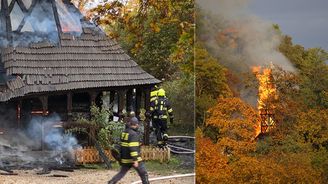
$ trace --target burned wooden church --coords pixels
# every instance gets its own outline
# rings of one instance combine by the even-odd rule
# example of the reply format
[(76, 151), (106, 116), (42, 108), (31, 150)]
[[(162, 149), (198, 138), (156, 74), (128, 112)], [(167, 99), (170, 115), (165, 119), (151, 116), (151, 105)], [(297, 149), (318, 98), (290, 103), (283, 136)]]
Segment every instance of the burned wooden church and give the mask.
[(0, 109), (1, 113), (0, 132), (4, 133), (7, 128), (23, 128), (32, 116), (37, 115), (46, 116), (54, 112), (60, 115), (62, 122), (69, 122), (73, 120), (75, 115), (79, 113), (88, 113), (91, 103), (99, 104), (102, 94), (109, 94), (110, 101), (117, 105), (114, 110), (116, 114), (121, 115), (123, 110), (139, 113), (141, 108), (149, 109), (149, 95), (151, 87), (160, 82), (141, 68), (125, 53), (117, 42), (108, 38), (100, 28), (85, 20), (79, 11), (68, 0), (1, 0), (0, 8), (0, 43), (1, 47), (0, 68)]

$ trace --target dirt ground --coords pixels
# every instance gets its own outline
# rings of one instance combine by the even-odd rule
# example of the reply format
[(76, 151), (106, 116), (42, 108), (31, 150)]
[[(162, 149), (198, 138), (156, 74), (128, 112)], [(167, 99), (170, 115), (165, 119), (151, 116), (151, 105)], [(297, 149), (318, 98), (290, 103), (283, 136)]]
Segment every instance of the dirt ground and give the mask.
[[(114, 170), (106, 170), (84, 169), (80, 169), (73, 172), (53, 171), (49, 174), (43, 175), (37, 175), (35, 170), (17, 170), (13, 171), (19, 175), (0, 175), (0, 184), (106, 184), (109, 179), (118, 172)], [(150, 182), (153, 184), (181, 184), (182, 182), (185, 184), (194, 184), (194, 177), (184, 177), (184, 178), (155, 181)], [(129, 184), (136, 181), (140, 180), (136, 172), (131, 170), (127, 174), (119, 183), (122, 184)], [(156, 177), (160, 176), (149, 172), (150, 178)], [(54, 177), (54, 175), (63, 175), (68, 177)]]

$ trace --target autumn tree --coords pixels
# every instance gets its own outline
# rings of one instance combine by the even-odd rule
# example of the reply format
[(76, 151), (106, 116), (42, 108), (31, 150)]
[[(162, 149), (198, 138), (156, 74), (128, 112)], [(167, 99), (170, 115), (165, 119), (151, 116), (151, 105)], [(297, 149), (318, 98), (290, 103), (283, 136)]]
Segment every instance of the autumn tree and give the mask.
[[(194, 0), (162, 1), (121, 0), (105, 1), (100, 1), (101, 3), (90, 9), (89, 4), (93, 2), (92, 0), (75, 0), (77, 5), (82, 9), (86, 10), (91, 19), (104, 29), (107, 35), (119, 42), (123, 49), (146, 71), (157, 78), (164, 81), (163, 86), (173, 106), (175, 117), (175, 122), (184, 124), (186, 123), (193, 124), (193, 117), (191, 110), (194, 106), (194, 87), (193, 83), (194, 77), (194, 28), (195, 30), (194, 19)], [(193, 132), (190, 127), (189, 132)]]
[(226, 98), (222, 99), (219, 99), (217, 103), (214, 107), (209, 110), (209, 117), (206, 123), (207, 127), (209, 125), (213, 126), (218, 127), (219, 131), (219, 138), (217, 142), (222, 151), (225, 155), (236, 156), (250, 151), (255, 150), (255, 145), (253, 141), (255, 134), (255, 128), (259, 120), (257, 113), (254, 108), (245, 103), (239, 98)]
[(205, 48), (204, 49), (200, 43), (195, 46), (195, 73), (196, 79), (195, 84), (196, 106), (197, 104), (196, 110), (197, 124), (200, 125), (202, 124), (205, 112), (212, 106), (215, 104), (217, 98), (229, 96), (231, 93), (229, 88), (227, 84), (226, 73), (227, 70), (222, 66), (220, 65), (218, 61), (209, 54)]
[(229, 183), (229, 177), (230, 173), (228, 166), (228, 156), (221, 154), (220, 149), (216, 144), (213, 144), (212, 140), (206, 137), (202, 134), (202, 130), (198, 128), (196, 131), (196, 153), (195, 157), (196, 163), (196, 182), (200, 184), (215, 183)]
[(181, 1), (183, 0), (173, 1), (144, 1), (130, 0), (125, 2), (116, 0), (117, 1), (108, 1), (103, 4), (98, 6), (92, 10), (97, 16), (96, 22), (105, 28), (106, 32), (113, 38), (117, 39), (124, 48), (136, 61), (140, 65), (148, 72), (160, 79), (170, 80), (177, 76), (175, 74), (181, 70), (185, 72), (193, 72), (193, 53), (194, 17), (193, 0)]

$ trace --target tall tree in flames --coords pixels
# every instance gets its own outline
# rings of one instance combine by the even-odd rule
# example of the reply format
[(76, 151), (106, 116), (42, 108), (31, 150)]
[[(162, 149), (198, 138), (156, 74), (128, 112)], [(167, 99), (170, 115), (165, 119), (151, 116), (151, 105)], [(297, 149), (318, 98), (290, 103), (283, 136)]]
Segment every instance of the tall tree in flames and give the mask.
[(275, 124), (274, 117), (275, 107), (275, 102), (277, 101), (278, 97), (276, 88), (273, 81), (272, 70), (271, 68), (267, 68), (261, 69), (261, 67), (253, 67), (252, 69), (259, 83), (258, 94), (258, 111), (260, 115), (260, 121), (257, 127), (256, 128), (256, 137), (261, 133), (265, 133), (269, 131)]

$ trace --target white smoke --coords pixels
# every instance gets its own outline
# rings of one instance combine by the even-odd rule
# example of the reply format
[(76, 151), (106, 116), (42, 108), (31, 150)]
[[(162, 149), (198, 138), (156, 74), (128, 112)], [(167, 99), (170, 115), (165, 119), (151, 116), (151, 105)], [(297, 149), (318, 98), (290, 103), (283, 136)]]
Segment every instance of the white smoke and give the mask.
[[(55, 17), (51, 1), (38, 1), (31, 13), (24, 18), (24, 15), (16, 2), (10, 15), (10, 19), (12, 28), (12, 36), (11, 34), (13, 40), (12, 44), (14, 47), (21, 46), (27, 46), (31, 43), (35, 43), (45, 41), (49, 42), (55, 45), (59, 42), (58, 31), (68, 32), (76, 36), (80, 36), (82, 30), (81, 19), (83, 19), (83, 15), (71, 4), (65, 4), (60, 0), (55, 1), (59, 18), (60, 24), (63, 30), (57, 30), (57, 26), (56, 24)], [(10, 42), (7, 38), (7, 34), (5, 28), (6, 23), (2, 17), (0, 20), (1, 24), (0, 33), (0, 47), (7, 47)], [(24, 22), (23, 26), (20, 27), (21, 22)]]
[[(249, 11), (247, 6), (249, 2), (248, 0), (198, 0), (196, 2), (205, 16), (199, 31), (198, 32), (212, 54), (223, 59), (221, 60), (227, 67), (232, 67), (238, 71), (243, 71), (248, 70), (253, 66), (268, 66), (272, 64), (277, 65), (288, 71), (294, 71), (294, 68), (285, 56), (278, 51), (278, 47), (281, 41), (281, 35), (273, 27), (273, 23), (262, 19), (251, 14)], [(225, 34), (225, 39), (229, 40), (237, 45), (236, 48), (232, 48), (226, 43), (220, 45), (219, 35), (223, 33)], [(229, 33), (227, 29), (232, 29), (233, 31)]]
[[(63, 163), (67, 157), (71, 162), (74, 158), (74, 149), (80, 149), (77, 139), (71, 134), (65, 134), (64, 130), (59, 126), (55, 126), (61, 121), (59, 116), (57, 114), (53, 114), (47, 117), (37, 116), (33, 117), (26, 128), (22, 130), (14, 128), (2, 130), (3, 133), (0, 137), (0, 166), (6, 165), (17, 166), (32, 165), (36, 163), (53, 162), (58, 162), (58, 164), (63, 164)], [(48, 150), (47, 154), (40, 154), (39, 150)], [(9, 123), (14, 123), (12, 122), (6, 122)], [(13, 161), (16, 163), (11, 163)]]

